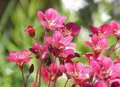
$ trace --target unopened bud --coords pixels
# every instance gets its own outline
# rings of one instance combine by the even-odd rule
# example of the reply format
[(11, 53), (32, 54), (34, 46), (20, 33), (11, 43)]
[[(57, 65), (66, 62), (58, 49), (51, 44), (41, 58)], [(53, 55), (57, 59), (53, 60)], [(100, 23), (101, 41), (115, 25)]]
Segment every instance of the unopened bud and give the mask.
[(33, 28), (30, 24), (25, 31), (27, 33), (28, 33), (29, 36), (34, 37), (35, 35), (35, 29), (33, 29)]

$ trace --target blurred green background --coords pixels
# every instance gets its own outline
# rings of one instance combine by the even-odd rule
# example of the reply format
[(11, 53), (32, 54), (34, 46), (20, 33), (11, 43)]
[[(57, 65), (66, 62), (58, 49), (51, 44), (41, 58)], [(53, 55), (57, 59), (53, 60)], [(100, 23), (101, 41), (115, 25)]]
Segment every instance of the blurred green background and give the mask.
[[(81, 54), (83, 54), (89, 51), (88, 47), (84, 46), (84, 41), (89, 39), (89, 36), (90, 32), (88, 26), (93, 25), (99, 26), (104, 23), (114, 19), (115, 20), (119, 22), (120, 20), (120, 0), (0, 0), (0, 87), (22, 87), (22, 83), (20, 70), (19, 69), (15, 64), (10, 62), (6, 60), (6, 56), (7, 56), (9, 51), (14, 50), (21, 51), (19, 50), (25, 49), (29, 49), (33, 43), (33, 39), (26, 35), (24, 31), (27, 27), (28, 25), (32, 25), (36, 30), (41, 42), (42, 42), (43, 34), (44, 30), (42, 26), (40, 24), (38, 19), (36, 15), (37, 11), (40, 10), (44, 11), (49, 8), (53, 8), (57, 10), (61, 15), (63, 15), (67, 16), (67, 20), (66, 23), (71, 21), (74, 22), (82, 28), (80, 34), (74, 38), (75, 43), (77, 43), (76, 51), (80, 53)], [(57, 83), (57, 87), (63, 87), (65, 81), (60, 78), (59, 77), (59, 81)], [(27, 65), (25, 67), (26, 74), (28, 73), (27, 71), (28, 67), (31, 63), (35, 62), (34, 57), (33, 60)], [(31, 78), (30, 76), (29, 82), (31, 82), (35, 79), (33, 79), (34, 74), (32, 74)], [(42, 87), (46, 87), (43, 82)], [(84, 62), (82, 59), (80, 60)]]

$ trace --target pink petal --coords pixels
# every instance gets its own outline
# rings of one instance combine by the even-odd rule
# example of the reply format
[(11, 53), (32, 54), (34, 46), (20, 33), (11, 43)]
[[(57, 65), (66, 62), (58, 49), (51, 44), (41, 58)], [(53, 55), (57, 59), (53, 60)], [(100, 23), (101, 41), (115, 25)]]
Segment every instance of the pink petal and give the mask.
[(57, 33), (56, 31), (53, 35), (54, 42), (60, 42), (63, 37), (61, 33), (57, 31)]
[(85, 41), (85, 43), (88, 47), (92, 48), (92, 43), (88, 41)]
[(83, 71), (81, 72), (84, 74), (90, 73), (91, 69), (90, 67), (84, 67)]
[(40, 11), (38, 11), (37, 15), (39, 19), (39, 20), (42, 25), (43, 26), (47, 28), (48, 28), (48, 26), (46, 22), (46, 20), (44, 14)]
[(95, 87), (108, 87), (105, 81), (101, 80), (99, 80), (95, 85)]
[(51, 8), (49, 8), (49, 9), (45, 11), (45, 15), (46, 19), (51, 20), (57, 20), (57, 19), (59, 15), (57, 11)]
[(116, 21), (112, 20), (110, 23), (111, 26), (115, 29), (119, 28), (118, 27), (118, 23)]
[(64, 66), (65, 65), (60, 65), (60, 71), (64, 73), (66, 72), (66, 70)]
[(74, 69), (74, 65), (70, 63), (66, 63), (65, 66), (66, 69), (69, 73), (69, 71), (73, 71)]
[(99, 41), (99, 37), (97, 35), (93, 35), (92, 39), (91, 39), (93, 44), (96, 45)]
[(76, 69), (80, 70), (81, 72), (83, 69), (84, 68), (82, 63), (79, 62), (75, 64)]
[(50, 73), (54, 73), (55, 75), (58, 71), (58, 65), (54, 63), (52, 63), (49, 68)]
[(99, 74), (100, 70), (100, 66), (95, 60), (91, 60), (90, 63), (90, 64), (92, 67), (95, 73)]
[(66, 18), (65, 16), (59, 16), (58, 21), (57, 19), (58, 24), (63, 24), (65, 22)]
[(68, 47), (75, 47), (77, 45), (74, 43), (69, 43), (65, 46)]
[(43, 20), (45, 20), (45, 17), (42, 11), (38, 11), (37, 14), (38, 17), (40, 21)]
[(50, 80), (48, 76), (48, 72), (46, 68), (42, 67), (41, 70), (41, 72), (45, 81), (49, 81)]
[(44, 40), (45, 41), (49, 43), (49, 44), (53, 44), (53, 40), (52, 37), (45, 37)]
[(108, 29), (109, 25), (108, 24), (104, 24), (100, 27), (100, 31), (103, 33)]
[(98, 34), (99, 28), (98, 28), (94, 26), (90, 26), (91, 31), (94, 33)]
[(109, 69), (113, 64), (112, 60), (110, 58), (106, 57), (107, 58), (103, 58), (102, 63), (103, 66), (107, 69)]
[(73, 38), (72, 36), (68, 36), (64, 38), (63, 37), (62, 42), (64, 44), (66, 44), (71, 42)]
[(75, 25), (75, 23), (71, 22), (67, 24), (66, 25), (67, 29), (70, 30), (71, 34), (74, 35), (78, 34), (80, 30), (80, 27)]

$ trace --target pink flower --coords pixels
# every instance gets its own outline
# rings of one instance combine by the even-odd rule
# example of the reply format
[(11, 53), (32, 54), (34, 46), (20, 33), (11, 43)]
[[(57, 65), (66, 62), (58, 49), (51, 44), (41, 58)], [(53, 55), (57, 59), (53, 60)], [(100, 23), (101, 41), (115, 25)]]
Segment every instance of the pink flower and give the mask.
[(99, 36), (99, 38), (103, 38), (106, 37), (112, 33), (112, 29), (110, 25), (106, 24), (101, 25), (103, 26), (98, 27), (92, 26), (90, 27), (92, 32), (94, 33), (92, 34), (95, 34)]
[(74, 45), (76, 44), (72, 43), (71, 42), (73, 38), (74, 37), (70, 36), (62, 37), (64, 36), (60, 33), (62, 32), (56, 31), (53, 35), (53, 37), (47, 37), (46, 36), (45, 41), (50, 44), (54, 47), (59, 48), (57, 49), (68, 48), (66, 49), (76, 46)]
[(107, 50), (109, 47), (107, 45), (107, 38), (104, 38), (100, 39), (96, 34), (92, 36), (91, 41), (92, 42), (86, 41), (85, 44), (92, 49), (95, 53), (99, 53), (103, 50)]
[(45, 13), (45, 15), (42, 11), (38, 11), (37, 15), (42, 25), (43, 26), (48, 29), (53, 30), (58, 29), (62, 27), (63, 27), (63, 23), (65, 22), (66, 18), (65, 16), (60, 16), (57, 11), (51, 8), (50, 8), (46, 10)]
[(90, 67), (87, 67), (83, 66), (83, 64), (79, 62), (78, 62), (74, 64), (70, 63), (65, 63), (65, 65), (60, 65), (60, 70), (64, 73), (65, 73), (68, 78), (72, 77), (73, 79), (74, 77), (74, 80), (82, 82), (84, 82), (84, 79), (85, 81), (88, 77), (87, 76), (90, 72), (91, 71)]
[(110, 26), (112, 27), (113, 33), (117, 38), (120, 38), (120, 23), (119, 25), (116, 21), (112, 20), (114, 21), (111, 21)]
[(80, 30), (80, 27), (75, 25), (75, 23), (71, 22), (67, 24), (66, 23), (65, 27), (64, 27), (61, 29), (60, 29), (63, 35), (65, 36), (72, 35), (73, 36), (78, 34)]
[(59, 69), (58, 65), (54, 63), (53, 63), (48, 67), (42, 67), (41, 71), (43, 76), (43, 79), (46, 81), (56, 81), (58, 77), (60, 77), (62, 74)]
[(23, 67), (24, 64), (27, 63), (31, 60), (31, 55), (30, 57), (31, 53), (29, 52), (30, 51), (24, 50), (20, 52), (12, 51), (11, 51), (7, 57), (8, 60), (12, 62), (15, 62), (18, 66)]
[(112, 60), (108, 57), (101, 57), (101, 60), (97, 61), (95, 60), (91, 60), (90, 62), (90, 66), (92, 66), (93, 71), (94, 75), (97, 75), (97, 78), (95, 79), (107, 79), (111, 76), (113, 65), (113, 64)]

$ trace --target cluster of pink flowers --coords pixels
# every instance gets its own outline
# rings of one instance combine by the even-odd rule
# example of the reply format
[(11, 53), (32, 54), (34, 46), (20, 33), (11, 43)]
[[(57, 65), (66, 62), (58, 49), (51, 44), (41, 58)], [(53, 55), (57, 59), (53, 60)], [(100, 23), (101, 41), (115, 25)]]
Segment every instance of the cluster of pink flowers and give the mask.
[[(7, 57), (9, 61), (14, 62), (21, 68), (21, 69), (23, 73), (23, 68), (25, 63), (29, 62), (31, 59), (31, 54), (34, 54), (38, 63), (38, 68), (36, 74), (36, 78), (33, 85), (35, 87), (41, 87), (41, 79), (42, 77), (45, 82), (48, 82), (48, 87), (52, 84), (54, 85), (51, 87), (56, 87), (56, 83), (57, 79), (63, 75), (63, 74), (66, 75), (67, 80), (64, 86), (65, 87), (67, 87), (67, 83), (69, 79), (73, 79), (73, 83), (70, 84), (70, 87), (79, 87), (77, 86), (84, 87), (120, 87), (120, 56), (116, 56), (113, 61), (112, 58), (112, 54), (118, 49), (117, 44), (120, 38), (120, 26), (117, 22), (113, 21), (112, 20), (110, 24), (103, 24), (103, 25), (99, 27), (91, 26), (90, 29), (92, 33), (90, 36), (91, 40), (92, 41), (85, 41), (85, 45), (92, 49), (92, 52), (85, 53), (84, 55), (80, 55), (76, 52), (75, 52), (74, 48), (76, 44), (72, 42), (74, 36), (78, 34), (81, 28), (81, 27), (72, 22), (66, 23), (68, 24), (65, 23), (66, 17), (64, 16), (59, 15), (59, 13), (55, 10), (51, 8), (50, 8), (43, 13), (42, 11), (38, 11), (37, 15), (39, 19), (40, 23), (45, 29), (44, 40), (42, 44), (39, 43), (39, 39), (37, 37), (35, 33), (35, 29), (31, 26), (30, 26), (25, 30), (30, 37), (34, 38), (35, 42), (29, 50), (30, 51), (24, 50), (20, 52), (13, 51), (9, 53), (8, 57)], [(88, 64), (86, 65), (81, 62), (73, 62), (73, 59), (77, 57), (78, 58), (80, 58), (80, 56), (84, 56), (87, 60)], [(110, 35), (114, 36), (116, 39), (115, 43), (111, 48), (108, 44), (109, 37)], [(29, 67), (29, 72), (32, 73), (34, 69), (33, 65)], [(23, 77), (24, 83), (24, 87), (27, 87), (27, 79), (26, 81)]]

